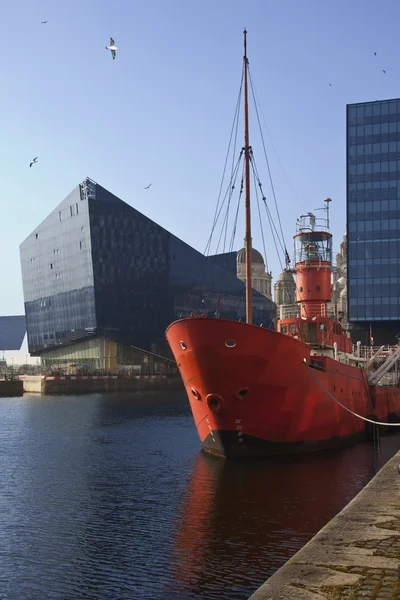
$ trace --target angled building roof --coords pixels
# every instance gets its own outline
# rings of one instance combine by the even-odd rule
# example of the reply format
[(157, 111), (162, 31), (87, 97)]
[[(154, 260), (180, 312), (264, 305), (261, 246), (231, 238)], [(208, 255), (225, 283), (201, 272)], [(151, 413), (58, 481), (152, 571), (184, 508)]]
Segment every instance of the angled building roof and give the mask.
[(25, 315), (19, 315), (17, 316), (0, 316), (0, 351), (15, 350), (20, 350), (26, 331)]

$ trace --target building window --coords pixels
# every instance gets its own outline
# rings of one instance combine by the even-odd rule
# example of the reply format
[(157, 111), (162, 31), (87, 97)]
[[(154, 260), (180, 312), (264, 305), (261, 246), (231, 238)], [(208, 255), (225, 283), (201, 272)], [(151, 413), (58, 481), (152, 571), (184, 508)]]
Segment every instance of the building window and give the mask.
[(71, 204), (70, 209), (70, 215), (72, 218), (73, 214), (73, 208)]
[(63, 220), (62, 219), (62, 213), (63, 212), (59, 211), (59, 221)]
[(36, 239), (38, 239), (39, 235), (39, 233), (36, 233), (36, 237), (35, 235)]
[(53, 269), (53, 265), (54, 264), (50, 263), (50, 269)]
[(80, 249), (82, 249), (82, 241), (79, 242), (80, 246)]
[(79, 212), (78, 203), (76, 203), (76, 213), (78, 216)]

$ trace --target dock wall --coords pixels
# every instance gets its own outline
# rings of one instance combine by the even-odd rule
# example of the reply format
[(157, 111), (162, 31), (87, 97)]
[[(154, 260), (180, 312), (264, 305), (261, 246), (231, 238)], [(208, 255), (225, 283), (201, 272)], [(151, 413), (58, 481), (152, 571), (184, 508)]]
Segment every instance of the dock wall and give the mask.
[(23, 382), (17, 379), (12, 380), (0, 380), (0, 397), (4, 397), (23, 396)]
[(138, 376), (130, 378), (115, 376), (73, 376), (57, 377), (35, 376), (24, 376), (20, 378), (23, 382), (23, 391), (26, 393), (38, 393), (44, 395), (75, 394), (131, 391), (152, 390), (163, 391), (184, 389), (181, 377), (144, 376)]
[(400, 475), (398, 471), (400, 451), (386, 464), (356, 497), (313, 538), (258, 589), (249, 600), (314, 600), (344, 598), (370, 598), (383, 599), (400, 598)]

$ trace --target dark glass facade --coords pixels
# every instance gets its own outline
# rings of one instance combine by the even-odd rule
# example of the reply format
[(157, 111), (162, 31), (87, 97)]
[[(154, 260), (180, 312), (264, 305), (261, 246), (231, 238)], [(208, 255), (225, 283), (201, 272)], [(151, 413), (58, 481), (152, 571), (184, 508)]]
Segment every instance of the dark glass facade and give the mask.
[(17, 316), (0, 316), (0, 351), (15, 350), (20, 350), (26, 332), (25, 315)]
[[(174, 320), (200, 309), (211, 317), (218, 313), (222, 318), (245, 319), (245, 286), (234, 273), (236, 252), (207, 258), (179, 239), (97, 184), (87, 179), (70, 194), (34, 231), (20, 246), (29, 349), (33, 353), (93, 336), (99, 336), (154, 352), (166, 353), (165, 329)], [(253, 319), (255, 324), (272, 327), (274, 314), (274, 304), (263, 296), (254, 291)]]
[(347, 105), (347, 213), (349, 321), (356, 324), (371, 324), (375, 333), (379, 327), (379, 322), (388, 334), (382, 343), (392, 343), (391, 329), (396, 326), (389, 323), (400, 319), (400, 99)]

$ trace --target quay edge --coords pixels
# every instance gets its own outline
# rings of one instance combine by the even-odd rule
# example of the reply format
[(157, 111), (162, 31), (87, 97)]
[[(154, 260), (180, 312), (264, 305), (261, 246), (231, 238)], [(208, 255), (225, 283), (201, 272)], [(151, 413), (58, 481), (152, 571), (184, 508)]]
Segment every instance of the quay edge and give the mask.
[(183, 384), (180, 377), (170, 377), (164, 378), (153, 376), (148, 377), (144, 376), (134, 378), (130, 378), (114, 376), (83, 377), (75, 376), (56, 377), (36, 376), (21, 376), (24, 393), (35, 393), (45, 395), (62, 394), (60, 395), (112, 392), (139, 391), (166, 391), (183, 390)]
[(252, 595), (248, 600), (318, 600), (322, 598), (333, 599), (344, 597), (387, 598), (400, 597), (400, 475), (398, 468), (400, 461), (400, 451), (392, 459), (388, 461), (358, 495)]

